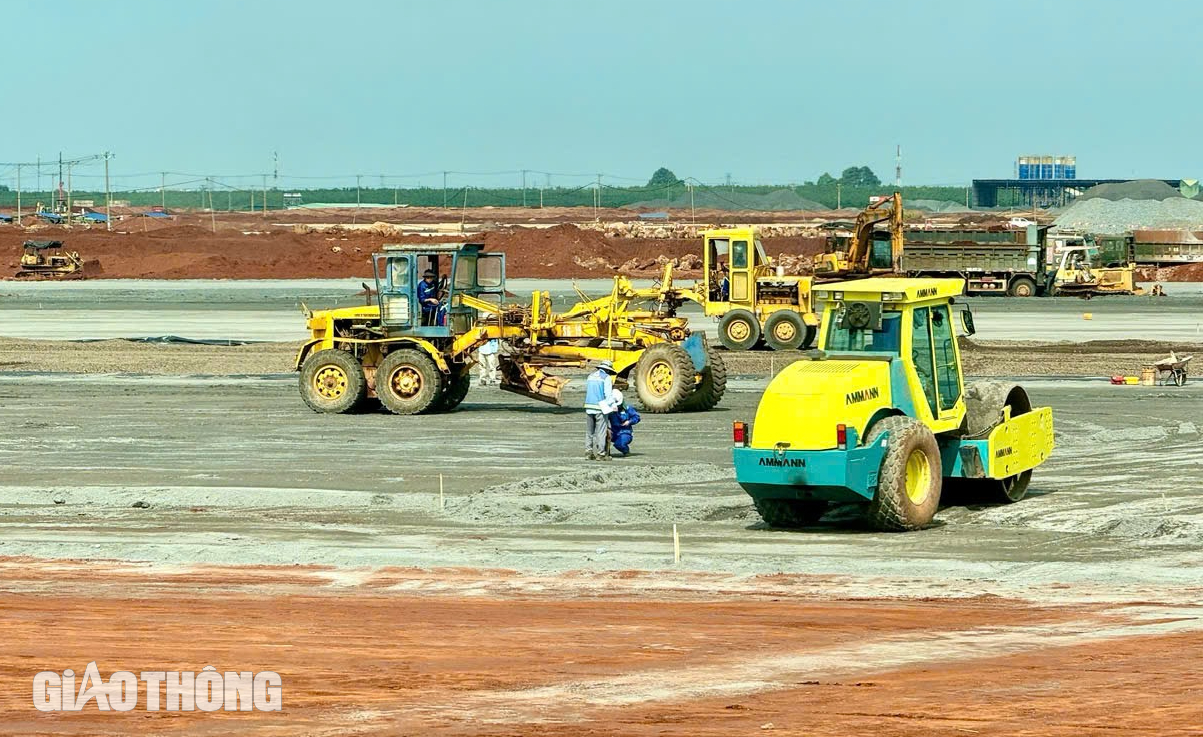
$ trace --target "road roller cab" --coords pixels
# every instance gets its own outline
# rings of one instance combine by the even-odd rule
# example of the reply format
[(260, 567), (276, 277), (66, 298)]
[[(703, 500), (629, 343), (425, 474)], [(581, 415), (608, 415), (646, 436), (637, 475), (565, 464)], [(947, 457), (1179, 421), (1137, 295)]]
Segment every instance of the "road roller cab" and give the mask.
[[(815, 522), (832, 503), (859, 502), (868, 504), (870, 524), (880, 529), (903, 530), (925, 527), (937, 511), (944, 477), (964, 477), (1006, 501), (1019, 501), (1026, 492), (1032, 469), (1047, 458), (1053, 447), (1051, 408), (1032, 408), (1022, 387), (992, 381), (965, 386), (951, 305), (964, 287), (960, 279), (873, 278), (824, 285), (813, 293), (823, 306), (818, 350), (780, 372), (764, 392), (753, 424), (736, 422), (734, 458), (737, 482), (752, 496), (761, 515), (773, 526), (799, 526)], [(972, 334), (972, 315), (963, 312), (965, 329)]]

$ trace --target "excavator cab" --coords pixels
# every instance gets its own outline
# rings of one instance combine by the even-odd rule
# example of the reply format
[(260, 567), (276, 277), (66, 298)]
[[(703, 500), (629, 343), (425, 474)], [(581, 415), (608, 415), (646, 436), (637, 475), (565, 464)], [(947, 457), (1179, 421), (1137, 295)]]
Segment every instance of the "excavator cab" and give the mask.
[[(504, 254), (484, 254), (482, 244), (423, 244), (419, 245), (387, 245), (373, 259), (381, 322), (390, 337), (409, 335), (428, 338), (445, 338), (463, 334), (472, 328), (478, 311), (463, 304), (459, 297), (465, 294), (500, 305), (505, 291), (504, 270)], [(421, 295), (432, 294), (438, 301), (437, 307), (423, 308)], [(422, 285), (426, 272), (436, 275), (433, 292)]]

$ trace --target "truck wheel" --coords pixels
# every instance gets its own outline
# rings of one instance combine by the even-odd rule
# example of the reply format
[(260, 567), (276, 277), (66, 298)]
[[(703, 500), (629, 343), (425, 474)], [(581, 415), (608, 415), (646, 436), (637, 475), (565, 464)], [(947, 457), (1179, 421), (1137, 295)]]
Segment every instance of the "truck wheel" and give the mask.
[(644, 351), (634, 369), (634, 383), (641, 405), (650, 413), (656, 414), (680, 411), (688, 401), (695, 390), (695, 371), (693, 363), (685, 349), (678, 345), (670, 343), (659, 343), (651, 346)]
[(696, 385), (692, 394), (680, 408), (685, 411), (709, 411), (719, 404), (724, 394), (727, 380), (727, 370), (719, 352), (714, 348), (707, 346), (707, 366), (702, 373), (702, 380)]
[(466, 398), (471, 386), (471, 372), (465, 368), (461, 373), (453, 375), (448, 384), (441, 393), (432, 410), (436, 412), (445, 412), (453, 410)]
[(1010, 283), (1008, 289), (1008, 294), (1013, 297), (1028, 297), (1035, 296), (1036, 292), (1036, 285), (1033, 279), (1021, 276), (1013, 279)]
[(807, 325), (805, 337), (800, 347), (805, 350), (810, 348), (814, 345), (815, 339), (817, 336), (817, 328), (814, 326)]
[(817, 500), (754, 499), (754, 506), (762, 518), (770, 527), (783, 528), (797, 528), (811, 525), (818, 521), (827, 510), (828, 502)]
[(800, 315), (790, 310), (778, 310), (770, 315), (766, 321), (764, 330), (766, 343), (775, 350), (794, 350), (798, 348), (805, 342), (807, 335), (807, 327)]
[(326, 349), (311, 354), (303, 363), (300, 371), (299, 384), (302, 397), (308, 406), (316, 412), (327, 413), (345, 413), (352, 412), (364, 403), (367, 391), (367, 385), (363, 368), (353, 355), (345, 351), (334, 349)]
[(726, 313), (719, 321), (719, 340), (729, 351), (744, 351), (753, 349), (761, 337), (761, 328), (756, 318), (750, 311), (739, 309)]
[(433, 408), (441, 393), (442, 377), (435, 364), (427, 354), (415, 349), (399, 349), (391, 352), (384, 357), (376, 371), (376, 391), (384, 407), (394, 414), (410, 415), (426, 412)]
[(877, 422), (867, 437), (866, 445), (872, 445), (884, 432), (889, 432), (888, 448), (879, 472), (878, 486), (868, 512), (869, 524), (876, 529), (886, 531), (901, 531), (918, 530), (929, 524), (937, 511), (942, 487), (942, 468), (939, 451), (933, 432), (925, 425), (912, 417), (892, 416)]

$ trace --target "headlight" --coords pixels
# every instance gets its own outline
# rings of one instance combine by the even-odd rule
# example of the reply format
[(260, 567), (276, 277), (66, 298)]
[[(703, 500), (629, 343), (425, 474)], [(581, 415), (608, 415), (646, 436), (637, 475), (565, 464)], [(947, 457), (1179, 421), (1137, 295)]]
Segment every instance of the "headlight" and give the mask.
[(831, 294), (829, 290), (819, 290), (814, 292), (816, 299), (824, 300), (829, 299)]
[(834, 293), (834, 299), (838, 301), (843, 300), (845, 294), (841, 291), (837, 291), (835, 292)]

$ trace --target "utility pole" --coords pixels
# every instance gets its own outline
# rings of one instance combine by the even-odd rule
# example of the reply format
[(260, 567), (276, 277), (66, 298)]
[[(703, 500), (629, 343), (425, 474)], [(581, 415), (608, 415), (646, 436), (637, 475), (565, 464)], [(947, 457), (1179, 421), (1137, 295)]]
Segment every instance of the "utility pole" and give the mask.
[(895, 186), (896, 190), (900, 190), (902, 183), (902, 160), (901, 147), (899, 143), (896, 148), (896, 175)]
[(17, 225), (21, 227), (22, 221), (21, 185), (21, 165), (17, 164), (17, 177), (16, 181), (17, 189)]
[(689, 190), (691, 213), (691, 220), (694, 225), (696, 225), (696, 212), (694, 200), (694, 185), (691, 183), (688, 184)]
[(361, 207), (361, 175), (356, 174), (357, 188), (357, 200), (356, 202), (357, 210)]
[(265, 219), (267, 215), (268, 204), (267, 199), (267, 182), (266, 184), (267, 177), (264, 173), (262, 182), (263, 186), (262, 210), (263, 216)]
[(527, 206), (526, 195), (526, 178), (527, 170), (523, 169), (521, 172), (522, 176), (522, 205), (524, 208)]
[(212, 177), (206, 179), (208, 191), (208, 205), (211, 216), (212, 230), (216, 234), (216, 226), (215, 213), (213, 205), (212, 192)]
[(448, 206), (447, 187), (447, 172), (443, 170), (442, 174), (443, 178), (443, 209), (446, 210)]
[(542, 210), (544, 206), (543, 202), (544, 188), (540, 186), (539, 191), (539, 206)]
[(66, 220), (68, 227), (70, 226), (72, 214), (72, 172), (73, 164), (68, 162), (67, 169), (67, 181), (66, 204)]
[(841, 195), (842, 183), (838, 181), (836, 182), (837, 192), (837, 205), (836, 210), (841, 209)]
[(111, 222), (111, 192), (109, 176), (109, 159), (111, 155), (107, 150), (104, 154), (105, 172), (106, 206), (106, 230), (112, 231)]
[(599, 211), (601, 204), (602, 175), (600, 172), (597, 176), (597, 181), (595, 193), (595, 219), (599, 219)]
[(278, 152), (273, 151), (273, 186), (278, 187)]

